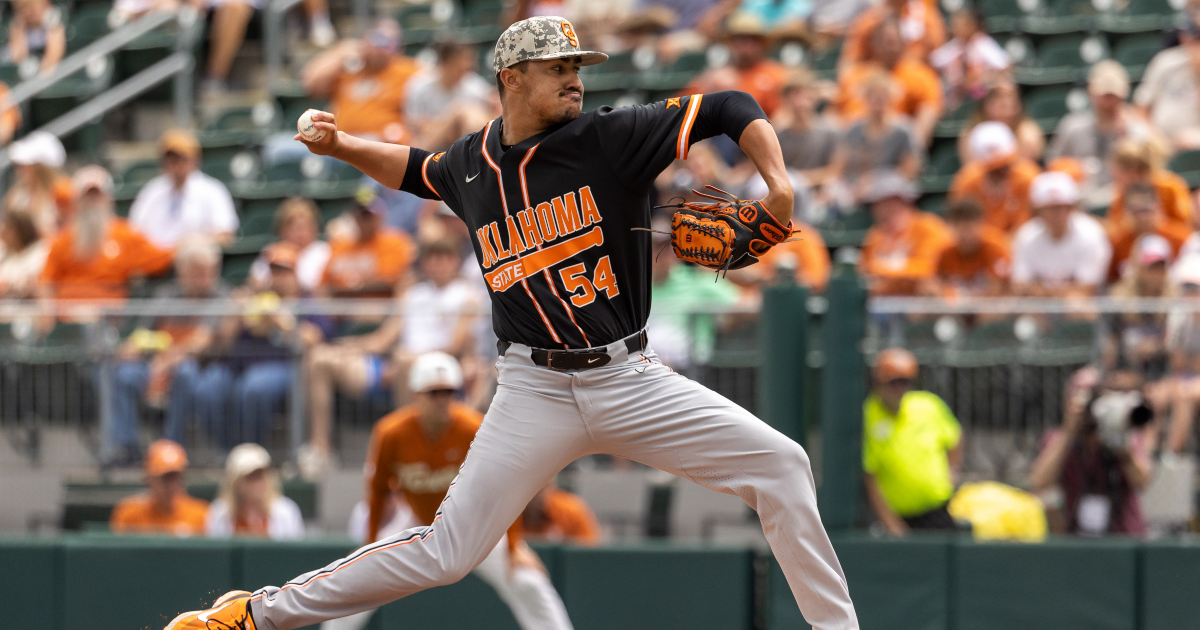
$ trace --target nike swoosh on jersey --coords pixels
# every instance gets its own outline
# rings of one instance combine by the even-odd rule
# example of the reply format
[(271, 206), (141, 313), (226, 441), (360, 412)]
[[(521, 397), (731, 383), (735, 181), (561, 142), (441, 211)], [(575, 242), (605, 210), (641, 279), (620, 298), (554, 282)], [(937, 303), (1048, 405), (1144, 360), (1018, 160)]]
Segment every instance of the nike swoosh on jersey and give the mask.
[(476, 173), (475, 175), (465, 177), (466, 184), (467, 183), (469, 183), (479, 176), (480, 173)]

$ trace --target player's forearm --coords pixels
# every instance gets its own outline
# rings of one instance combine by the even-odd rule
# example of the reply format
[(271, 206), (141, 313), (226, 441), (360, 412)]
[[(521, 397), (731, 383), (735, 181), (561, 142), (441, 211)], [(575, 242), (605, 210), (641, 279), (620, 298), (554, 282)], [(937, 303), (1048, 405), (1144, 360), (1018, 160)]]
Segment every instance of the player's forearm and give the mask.
[(409, 158), (409, 146), (367, 140), (355, 137), (339, 131), (337, 146), (331, 155), (357, 168), (366, 175), (393, 190), (399, 189), (403, 181)]
[(739, 145), (752, 161), (767, 185), (768, 193), (763, 202), (769, 212), (785, 226), (790, 221), (793, 209), (794, 195), (783, 158), (778, 139), (773, 128), (767, 120), (759, 119), (750, 123), (741, 134)]

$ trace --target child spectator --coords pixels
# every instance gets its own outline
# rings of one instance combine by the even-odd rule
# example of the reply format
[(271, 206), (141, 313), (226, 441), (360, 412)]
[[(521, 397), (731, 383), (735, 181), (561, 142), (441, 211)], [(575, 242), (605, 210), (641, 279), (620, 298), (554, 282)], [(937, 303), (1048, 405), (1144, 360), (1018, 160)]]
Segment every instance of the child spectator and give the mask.
[(1000, 122), (1007, 126), (1015, 137), (1017, 145), (1017, 154), (1021, 157), (1034, 162), (1040, 160), (1045, 147), (1045, 138), (1041, 128), (1036, 121), (1024, 114), (1023, 104), (1015, 84), (1004, 82), (993, 86), (979, 103), (976, 110), (964, 125), (958, 141), (959, 153), (964, 162), (972, 159), (968, 140), (975, 127), (986, 122)]
[(29, 59), (38, 60), (39, 74), (50, 74), (63, 58), (66, 50), (66, 33), (62, 18), (62, 11), (46, 0), (13, 0), (13, 18), (8, 28), (7, 62), (19, 65)]
[(204, 533), (208, 506), (207, 502), (189, 496), (184, 485), (184, 474), (188, 465), (187, 453), (178, 443), (164, 439), (153, 442), (147, 450), (144, 463), (147, 492), (122, 499), (114, 509), (110, 521), (110, 529), (117, 534), (162, 534), (180, 537), (198, 536)]
[(882, 22), (895, 21), (899, 27), (896, 34), (903, 36), (900, 42), (900, 52), (911, 59), (925, 61), (930, 53), (946, 43), (946, 28), (940, 9), (936, 3), (925, 0), (886, 0), (864, 11), (853, 21), (846, 34), (839, 63), (839, 75), (855, 64), (868, 58), (873, 33)]
[(1115, 147), (1125, 137), (1148, 137), (1152, 132), (1152, 127), (1125, 102), (1130, 92), (1129, 75), (1121, 64), (1112, 60), (1104, 60), (1093, 65), (1089, 72), (1088, 87), (1091, 107), (1085, 111), (1068, 113), (1059, 123), (1046, 155), (1048, 163), (1061, 158), (1073, 158), (1083, 166), (1084, 177), (1082, 192), (1086, 207), (1103, 207), (1111, 204), (1113, 177), (1110, 166)]
[(404, 109), (406, 83), (420, 68), (414, 60), (399, 54), (402, 35), (399, 25), (392, 19), (379, 20), (359, 41), (346, 41), (315, 57), (305, 66), (302, 79), (309, 96), (329, 99), (340, 130), (355, 136), (389, 142), (405, 142), (412, 136), (405, 126)]
[(334, 238), (330, 244), (330, 255), (323, 274), (321, 291), (336, 296), (391, 296), (414, 260), (415, 246), (405, 233), (383, 226), (383, 216), (386, 211), (381, 201), (377, 198), (365, 203), (356, 203), (351, 212), (355, 228), (353, 237)]
[(1154, 138), (1133, 139), (1128, 138), (1119, 142), (1114, 151), (1112, 166), (1114, 194), (1107, 216), (1109, 222), (1118, 223), (1123, 221), (1126, 191), (1132, 184), (1139, 183), (1151, 185), (1157, 190), (1162, 211), (1166, 221), (1175, 222), (1188, 229), (1192, 227), (1194, 219), (1189, 188), (1185, 180), (1177, 174), (1164, 168), (1169, 149), (1164, 142)]
[(1079, 208), (1079, 195), (1077, 183), (1066, 173), (1048, 172), (1037, 176), (1030, 186), (1030, 199), (1037, 216), (1023, 225), (1014, 236), (1012, 281), (1015, 294), (1024, 295), (1060, 297), (1094, 295), (1102, 287), (1108, 271), (1111, 255), (1111, 247), (1102, 225)]
[(870, 76), (881, 71), (891, 76), (894, 84), (891, 90), (891, 106), (894, 111), (911, 119), (914, 134), (923, 147), (928, 146), (934, 129), (943, 110), (942, 86), (937, 74), (921, 60), (905, 56), (899, 23), (894, 20), (884, 20), (873, 29), (867, 55), (860, 61), (846, 68), (839, 80), (838, 110), (844, 121), (856, 120), (869, 109), (862, 96), (862, 88)]
[(769, 40), (762, 22), (755, 15), (744, 13), (735, 13), (727, 22), (725, 31), (726, 43), (730, 53), (730, 62), (728, 66), (709, 70), (697, 77), (681, 91), (680, 95), (707, 93), (724, 90), (739, 90), (749, 93), (759, 104), (768, 116), (774, 115), (781, 102), (782, 89), (787, 79), (787, 68), (767, 56)]
[(911, 181), (897, 173), (884, 172), (873, 175), (863, 199), (869, 205), (874, 222), (863, 241), (859, 270), (866, 279), (868, 290), (872, 295), (916, 295), (922, 286), (934, 280), (941, 253), (951, 242), (951, 235), (944, 222), (935, 215), (917, 210), (912, 204), (919, 194)]
[[(330, 247), (328, 243), (318, 239), (320, 215), (317, 206), (310, 200), (297, 197), (290, 197), (281, 202), (275, 213), (275, 231), (281, 243), (289, 243), (296, 247), (298, 255), (294, 271), (303, 291), (312, 292), (319, 286), (330, 256)], [(269, 285), (271, 278), (271, 268), (264, 251), (253, 263), (250, 270), (251, 283), (260, 287)]]
[(919, 369), (915, 355), (902, 348), (889, 348), (879, 353), (872, 375), (873, 391), (863, 404), (863, 467), (868, 500), (876, 516), (891, 535), (902, 536), (913, 530), (955, 530), (957, 526), (946, 507), (952, 495), (963, 457), (961, 427), (944, 401), (929, 391), (912, 391)]
[(40, 238), (37, 229), (29, 215), (22, 211), (10, 210), (0, 215), (0, 242), (3, 246), (0, 250), (0, 299), (25, 299), (34, 297), (37, 292), (37, 282), (44, 267), (49, 250), (48, 239)]
[(171, 248), (188, 235), (206, 235), (224, 246), (235, 238), (239, 223), (230, 192), (223, 183), (199, 170), (201, 150), (198, 140), (191, 132), (180, 129), (170, 129), (158, 139), (163, 173), (150, 180), (139, 192), (130, 209), (129, 222), (159, 248)]
[(951, 30), (954, 38), (930, 54), (930, 65), (941, 73), (945, 86), (945, 93), (949, 109), (955, 109), (965, 102), (982, 98), (990, 87), (1006, 77), (1011, 64), (1008, 54), (985, 30), (986, 18), (977, 8), (962, 7), (951, 15)]
[(996, 122), (987, 122), (977, 126), (971, 131), (969, 153), (970, 159), (955, 176), (950, 187), (950, 199), (973, 199), (982, 207), (986, 223), (1011, 234), (1030, 217), (1029, 186), (1040, 170), (1036, 164), (1018, 154), (1017, 139), (1006, 125)]
[(1011, 248), (1008, 235), (999, 229), (986, 223), (979, 205), (970, 199), (953, 201), (947, 206), (945, 217), (954, 239), (953, 245), (942, 252), (938, 264), (936, 294), (951, 296), (996, 296), (1005, 294), (1011, 269)]
[(99, 166), (85, 166), (75, 173), (74, 184), (79, 193), (79, 206), (71, 221), (53, 241), (42, 272), (40, 295), (62, 299), (105, 299), (127, 297), (129, 280), (134, 277), (159, 273), (171, 265), (172, 253), (158, 248), (121, 218), (113, 216), (112, 179), (108, 172)]
[(34, 131), (12, 144), (7, 151), (15, 167), (13, 184), (4, 197), (4, 208), (8, 210), (19, 210), (29, 215), (37, 227), (40, 235), (45, 238), (52, 238), (58, 230), (60, 220), (56, 195), (59, 189), (71, 187), (66, 185), (70, 180), (60, 172), (66, 160), (65, 149), (57, 137), (44, 131)]
[(576, 495), (561, 489), (552, 481), (538, 492), (525, 508), (520, 519), (522, 533), (526, 539), (556, 543), (566, 543), (582, 546), (596, 546), (600, 541), (600, 527), (593, 512), (584, 500)]
[(1130, 185), (1126, 190), (1124, 196), (1126, 212), (1119, 222), (1110, 219), (1106, 226), (1112, 248), (1112, 259), (1108, 276), (1109, 281), (1114, 281), (1125, 275), (1123, 269), (1133, 250), (1135, 245), (1143, 236), (1153, 234), (1165, 240), (1170, 246), (1169, 255), (1175, 258), (1191, 235), (1191, 230), (1179, 223), (1167, 220), (1162, 211), (1158, 191), (1152, 186), (1142, 183)]
[(890, 76), (880, 71), (864, 77), (861, 88), (865, 110), (864, 115), (846, 131), (834, 155), (830, 170), (832, 177), (843, 186), (853, 200), (860, 200), (864, 186), (870, 185), (867, 176), (874, 171), (896, 171), (909, 180), (916, 176), (920, 167), (919, 144), (906, 121), (892, 112), (889, 106), (895, 84)]
[(266, 538), (273, 540), (293, 540), (303, 538), (305, 530), (300, 510), (294, 501), (282, 495), (278, 474), (271, 467), (271, 458), (266, 449), (257, 444), (240, 444), (231, 450), (227, 458), (219, 496), (209, 507), (206, 522), (206, 534), (217, 539), (238, 536)]

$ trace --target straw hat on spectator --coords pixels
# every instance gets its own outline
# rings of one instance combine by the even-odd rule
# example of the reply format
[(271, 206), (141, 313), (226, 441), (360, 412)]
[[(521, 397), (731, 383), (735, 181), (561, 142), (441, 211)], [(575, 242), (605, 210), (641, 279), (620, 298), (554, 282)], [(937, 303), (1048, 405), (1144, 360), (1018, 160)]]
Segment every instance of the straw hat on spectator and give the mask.
[(64, 165), (66, 156), (65, 150), (60, 140), (54, 135), (44, 131), (33, 131), (23, 138), (12, 143), (9, 148), (9, 158), (16, 165), (41, 165), (57, 169)]
[(1130, 81), (1128, 73), (1122, 64), (1109, 58), (1098, 62), (1091, 67), (1088, 76), (1088, 91), (1092, 96), (1115, 95), (1123, 100), (1128, 98), (1130, 93)]
[(1006, 124), (995, 121), (987, 121), (979, 124), (972, 129), (968, 139), (968, 149), (971, 160), (984, 163), (987, 169), (991, 170), (1011, 163), (1017, 154), (1017, 143), (1016, 138), (1012, 131)]
[(184, 157), (195, 158), (200, 155), (201, 147), (195, 135), (188, 131), (181, 129), (169, 129), (160, 137), (159, 144), (160, 154), (175, 153)]
[(186, 452), (182, 446), (172, 440), (160, 439), (151, 444), (147, 450), (144, 461), (144, 469), (149, 476), (156, 477), (175, 472), (184, 472), (188, 466), (188, 460)]
[(1048, 171), (1036, 176), (1030, 186), (1030, 201), (1033, 208), (1041, 208), (1051, 206), (1073, 205), (1078, 204), (1080, 197), (1078, 185), (1072, 176), (1063, 172)]
[(885, 383), (899, 379), (914, 380), (918, 374), (919, 366), (916, 358), (913, 353), (903, 348), (896, 347), (883, 350), (878, 354), (876, 365), (873, 371), (877, 383)]

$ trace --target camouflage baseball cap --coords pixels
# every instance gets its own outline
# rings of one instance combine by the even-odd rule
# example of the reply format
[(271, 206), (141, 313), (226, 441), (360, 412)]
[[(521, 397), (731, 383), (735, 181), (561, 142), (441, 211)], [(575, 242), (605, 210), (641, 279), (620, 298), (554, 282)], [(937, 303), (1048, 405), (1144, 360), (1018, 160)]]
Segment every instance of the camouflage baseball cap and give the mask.
[(608, 55), (601, 52), (580, 50), (579, 41), (572, 25), (566, 18), (554, 16), (539, 16), (520, 21), (513, 24), (501, 35), (496, 44), (493, 65), (494, 73), (499, 73), (502, 69), (527, 60), (544, 60), (571, 57), (582, 57), (582, 65), (592, 65), (600, 63), (608, 59)]

